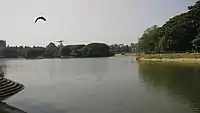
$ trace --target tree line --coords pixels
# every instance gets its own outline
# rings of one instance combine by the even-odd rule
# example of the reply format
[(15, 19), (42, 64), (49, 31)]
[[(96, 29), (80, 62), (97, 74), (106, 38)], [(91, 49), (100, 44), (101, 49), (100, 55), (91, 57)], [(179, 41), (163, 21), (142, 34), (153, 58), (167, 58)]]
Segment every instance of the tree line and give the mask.
[(159, 27), (157, 25), (153, 25), (152, 27), (146, 29), (143, 34), (139, 39), (137, 46), (137, 50), (141, 52), (196, 52), (200, 51), (200, 1), (198, 0), (195, 5), (191, 6), (188, 7), (188, 11), (179, 15), (177, 15), (174, 17), (168, 20), (163, 26)]
[(79, 57), (107, 57), (112, 56), (118, 53), (134, 52), (135, 45), (133, 43), (129, 46), (130, 45), (120, 44), (116, 44), (108, 45), (104, 43), (91, 43), (87, 45), (82, 44), (78, 45), (64, 45), (66, 46), (61, 45), (57, 46), (53, 43), (51, 41), (46, 47), (36, 46), (31, 47), (27, 46), (14, 46), (10, 47), (8, 46), (4, 48), (4, 49), (0, 51), (0, 56), (4, 58), (27, 58), (31, 59), (40, 58), (60, 58)]
[(109, 47), (111, 52), (116, 53), (128, 53), (132, 52), (132, 53), (136, 52), (136, 47), (137, 47), (135, 43), (131, 43), (130, 45), (122, 44), (111, 44)]
[(17, 57), (26, 58), (51, 58), (70, 57), (106, 57), (114, 55), (110, 52), (109, 47), (109, 46), (103, 43), (93, 43), (86, 45), (75, 45), (57, 46), (51, 42), (45, 47), (36, 46), (30, 47), (27, 46), (23, 47), (24, 46), (16, 47), (6, 47), (6, 48), (2, 50), (1, 55), (2, 57), (9, 58), (19, 58)]

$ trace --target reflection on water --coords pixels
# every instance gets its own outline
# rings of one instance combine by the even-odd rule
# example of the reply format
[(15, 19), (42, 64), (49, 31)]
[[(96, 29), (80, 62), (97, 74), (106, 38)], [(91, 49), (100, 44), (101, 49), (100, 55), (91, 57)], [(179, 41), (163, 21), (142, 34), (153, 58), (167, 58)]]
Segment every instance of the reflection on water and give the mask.
[(196, 65), (188, 65), (161, 63), (144, 62), (140, 62), (139, 64), (139, 68), (140, 78), (142, 81), (146, 86), (146, 87), (150, 87), (155, 88), (160, 90), (164, 90), (171, 96), (175, 98), (180, 99), (185, 101), (185, 106), (188, 107), (193, 108), (191, 109), (195, 112), (200, 112), (198, 111), (200, 108), (200, 66)]
[(25, 89), (17, 94), (6, 100), (7, 103), (23, 110), (29, 113), (192, 113), (191, 108), (195, 111), (197, 111), (199, 107), (199, 84), (200, 78), (198, 75), (199, 71), (199, 67), (192, 67), (172, 65), (148, 64), (137, 63), (136, 61), (131, 62), (131, 57), (117, 57), (115, 58), (100, 58), (92, 59), (94, 58), (84, 59), (57, 59), (27, 60), (0, 60), (0, 65), (4, 65), (5, 77), (25, 85)]
[[(129, 58), (122, 58), (118, 59), (108, 58), (90, 58), (88, 59), (58, 59), (50, 60), (52, 59), (34, 60), (7, 60), (5, 63), (7, 67), (6, 70), (6, 77), (24, 84), (26, 88), (21, 92), (6, 101), (10, 104), (22, 109), (30, 113), (105, 113), (120, 112), (127, 113), (133, 109), (132, 107), (135, 99), (132, 95), (138, 93), (132, 90), (138, 90), (137, 85), (137, 79), (133, 79), (138, 77), (132, 75), (137, 72), (134, 71), (132, 66), (137, 64), (130, 63), (131, 59)], [(122, 70), (120, 69), (125, 68)]]

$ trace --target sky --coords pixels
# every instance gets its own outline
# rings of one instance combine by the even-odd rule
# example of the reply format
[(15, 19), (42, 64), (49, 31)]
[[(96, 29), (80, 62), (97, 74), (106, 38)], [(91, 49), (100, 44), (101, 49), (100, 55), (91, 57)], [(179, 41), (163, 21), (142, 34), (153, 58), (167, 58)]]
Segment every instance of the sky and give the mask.
[[(187, 7), (194, 4), (196, 0), (0, 0), (0, 12), (1, 16), (0, 27), (0, 40), (6, 40), (8, 45), (12, 45), (45, 46), (49, 44), (47, 43), (53, 42), (57, 44), (57, 40), (64, 40), (64, 44), (86, 44), (94, 42), (98, 42), (110, 44), (129, 44), (133, 42), (137, 42), (139, 37), (141, 36), (145, 29), (153, 25), (157, 25), (161, 26), (170, 18), (174, 16), (183, 12), (187, 11)], [(46, 17), (47, 21), (45, 22), (40, 20), (35, 25), (34, 21), (38, 16), (42, 16)]]

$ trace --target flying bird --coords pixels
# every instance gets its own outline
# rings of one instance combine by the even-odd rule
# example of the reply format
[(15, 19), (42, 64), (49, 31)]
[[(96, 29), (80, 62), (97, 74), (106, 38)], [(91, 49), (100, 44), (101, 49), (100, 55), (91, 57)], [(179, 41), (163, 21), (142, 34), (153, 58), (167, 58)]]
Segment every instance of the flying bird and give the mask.
[(41, 19), (41, 20), (46, 21), (46, 20), (47, 19), (42, 16), (38, 17), (35, 21), (36, 24), (37, 22), (37, 21)]

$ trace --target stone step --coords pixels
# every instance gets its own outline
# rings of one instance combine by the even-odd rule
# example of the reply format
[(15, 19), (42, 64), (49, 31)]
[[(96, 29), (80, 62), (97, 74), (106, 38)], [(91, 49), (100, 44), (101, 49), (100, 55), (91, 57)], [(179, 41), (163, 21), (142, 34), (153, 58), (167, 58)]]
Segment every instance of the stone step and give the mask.
[(24, 86), (23, 85), (19, 85), (18, 87), (13, 90), (11, 90), (5, 93), (0, 94), (0, 97), (8, 97), (13, 95), (24, 89)]
[(0, 84), (5, 83), (3, 82), (7, 82), (7, 79), (2, 79), (1, 81), (0, 79)]
[(9, 87), (16, 84), (16, 82), (10, 82), (10, 83), (2, 85), (1, 83), (0, 88), (1, 89), (2, 89), (6, 87)]
[(3, 77), (0, 77), (0, 80), (3, 80)]
[(6, 82), (0, 83), (1, 86), (11, 83), (13, 81), (8, 80), (4, 81)]
[(15, 83), (13, 85), (2, 88), (0, 88), (0, 95), (1, 93), (1, 92), (5, 92), (11, 89), (17, 88), (16, 87), (20, 84), (18, 84), (14, 82), (11, 83)]
[(10, 80), (2, 77), (0, 77), (0, 101), (2, 101), (10, 97), (24, 89), (24, 86), (21, 84)]
[(22, 86), (19, 84), (18, 84), (13, 88), (9, 88), (8, 90), (0, 91), (0, 96), (6, 94), (8, 94), (12, 92), (18, 91), (18, 88), (19, 90)]

